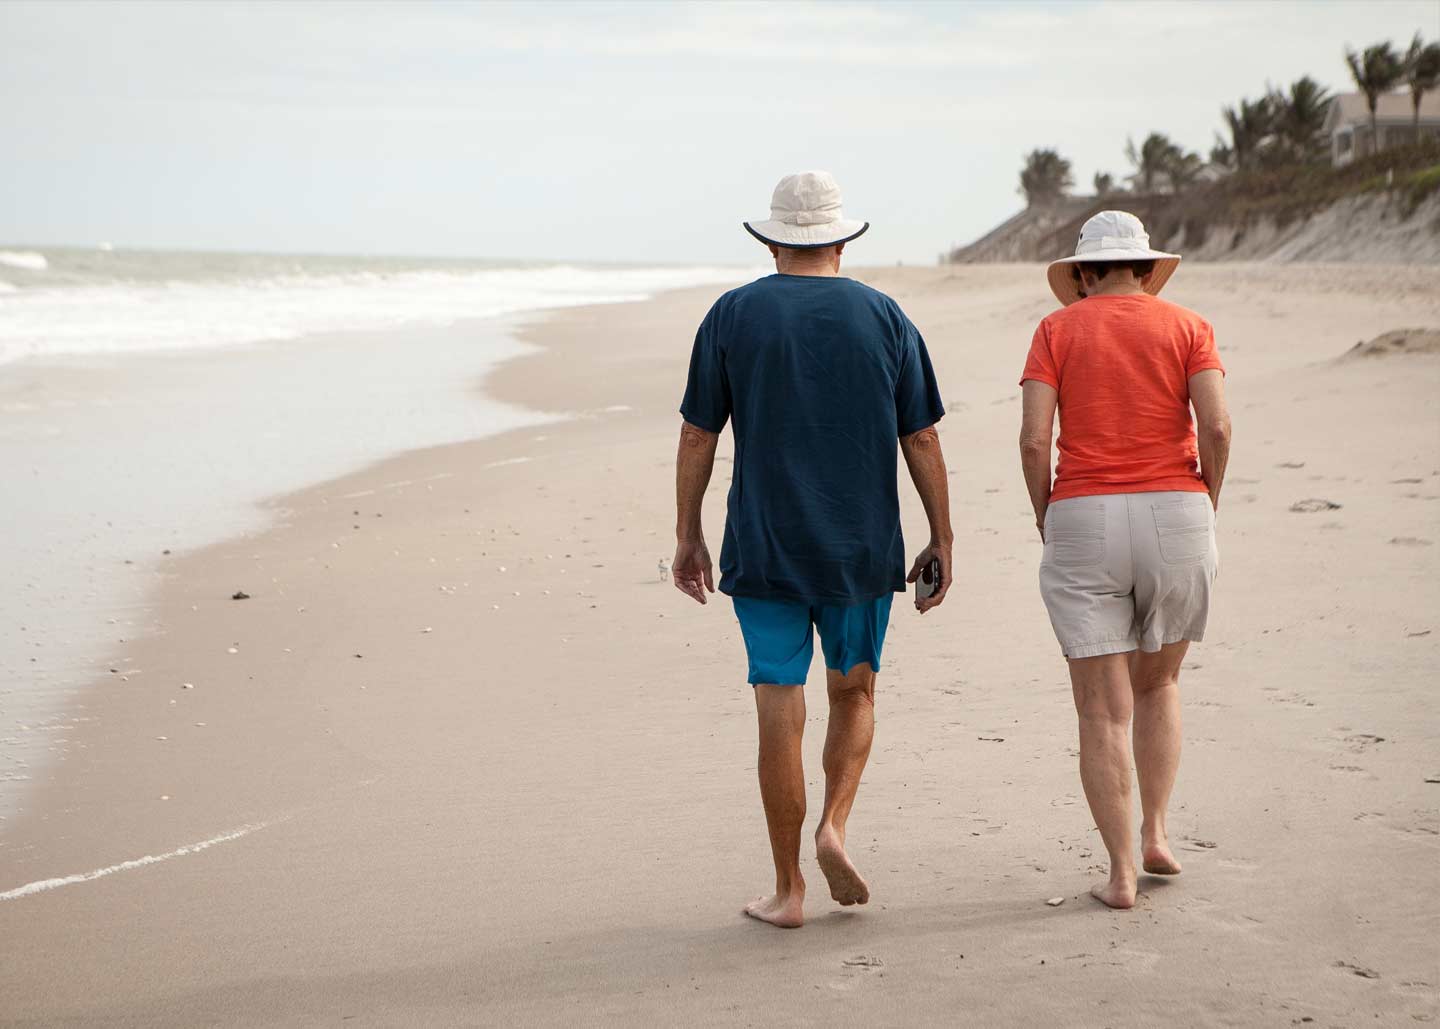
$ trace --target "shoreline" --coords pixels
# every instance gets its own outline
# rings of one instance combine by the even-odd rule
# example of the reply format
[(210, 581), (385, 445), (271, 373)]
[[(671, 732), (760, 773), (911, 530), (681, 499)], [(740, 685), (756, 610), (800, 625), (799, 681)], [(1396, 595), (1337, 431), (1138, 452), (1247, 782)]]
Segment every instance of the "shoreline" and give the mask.
[[(1051, 307), (1035, 268), (887, 269), (854, 273), (900, 299), (929, 340), (950, 412), (940, 426), (952, 470), (958, 560), (966, 560), (970, 590), (921, 623), (896, 614), (882, 679), (876, 747), (857, 806), (853, 845), (877, 895), (866, 911), (836, 913), (813, 887), (808, 928), (781, 935), (737, 915), (769, 874), (753, 774), (753, 713), (728, 605), (693, 606), (656, 579), (656, 558), (668, 556), (676, 413), (694, 328), (719, 286), (670, 292), (644, 302), (557, 311), (519, 331), (542, 348), (496, 367), (482, 388), (535, 410), (626, 410), (404, 453), (279, 499), (287, 513), (268, 531), (173, 557), (157, 600), (161, 631), (122, 650), (144, 674), (88, 688), (71, 752), (0, 839), (0, 891), (170, 852), (255, 824), (264, 827), (195, 854), (0, 903), (0, 928), (15, 945), (0, 980), (0, 1007), (16, 1020), (303, 1023), (359, 1011), (364, 1021), (558, 1020), (582, 1000), (598, 1021), (795, 1019), (825, 1008), (878, 1017), (903, 1002), (918, 1020), (941, 1020), (961, 1002), (995, 1022), (1161, 1017), (1162, 1005), (1135, 995), (1133, 979), (1160, 972), (1195, 1017), (1244, 1020), (1257, 1011), (1355, 1020), (1432, 1011), (1424, 967), (1437, 953), (1407, 898), (1429, 895), (1436, 823), (1420, 766), (1440, 738), (1426, 684), (1438, 636), (1421, 634), (1437, 610), (1436, 547), (1388, 542), (1433, 537), (1440, 482), (1435, 441), (1405, 429), (1417, 415), (1439, 426), (1437, 361), (1419, 357), (1336, 364), (1362, 328), (1440, 323), (1440, 298), (1420, 270), (1191, 267), (1172, 293), (1214, 317), (1235, 386), (1236, 453), (1222, 511), (1223, 580), (1212, 634), (1186, 664), (1187, 745), (1173, 825), (1188, 867), (1178, 884), (1147, 884), (1137, 913), (1122, 920), (1083, 907), (1097, 845), (1074, 772), (1068, 686), (1033, 585), (1033, 527), (1010, 453), (1019, 363), (1033, 323)], [(707, 537), (718, 540), (730, 443), (723, 443), (706, 508)], [(814, 793), (825, 706), (813, 691), (805, 754)], [(1314, 494), (1343, 504), (1333, 515), (1292, 515), (1287, 505)], [(912, 496), (901, 507), (912, 550), (925, 522)], [(1274, 867), (1302, 877), (1291, 891), (1264, 886)], [(1297, 873), (1284, 858), (1298, 844), (1317, 854)], [(1384, 877), (1384, 897), (1361, 892), (1366, 876)], [(1357, 418), (1376, 428), (1358, 441), (1346, 426)], [(1378, 971), (1379, 981), (1352, 974), (1336, 962)], [(1102, 1006), (1119, 991), (1129, 1015)]]
[[(285, 496), (427, 443), (459, 441), (521, 425), (543, 425), (553, 417), (476, 395), (470, 385), (448, 384), (445, 377), (458, 371), (480, 383), (507, 359), (527, 353), (512, 316), (462, 321), (444, 331), (417, 325), (400, 332), (325, 332), (297, 340), (181, 352), (160, 351), (120, 357), (61, 357), (0, 368), (0, 401), (7, 405), (0, 456), (27, 485), (9, 520), (10, 532), (30, 544), (9, 567), (16, 588), (0, 605), (8, 639), (0, 639), (0, 672), (6, 685), (0, 730), (9, 783), (22, 782), (56, 747), (35, 741), (65, 734), (69, 708), (105, 670), (127, 682), (131, 670), (113, 656), (116, 644), (152, 632), (151, 609), (174, 556), (262, 534), (280, 524)], [(23, 789), (0, 793), (0, 825), (24, 803)], [(419, 412), (401, 390), (424, 385), (428, 400)], [(415, 345), (428, 351), (419, 363), (407, 353)], [(402, 378), (400, 364), (419, 365)]]

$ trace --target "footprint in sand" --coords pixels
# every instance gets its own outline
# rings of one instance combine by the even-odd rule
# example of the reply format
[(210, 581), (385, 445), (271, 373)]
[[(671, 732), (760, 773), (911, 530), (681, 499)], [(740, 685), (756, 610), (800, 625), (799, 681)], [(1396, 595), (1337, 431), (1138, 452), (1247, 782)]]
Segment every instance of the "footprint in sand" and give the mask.
[(842, 960), (841, 965), (844, 973), (843, 978), (832, 980), (828, 985), (830, 989), (842, 991), (851, 990), (871, 974), (884, 979), (884, 961), (880, 957), (871, 955), (857, 955)]
[(1428, 546), (1432, 545), (1432, 541), (1426, 538), (1408, 537), (1394, 537), (1389, 540), (1390, 544), (1395, 545), (1416, 547), (1421, 546)]
[(1384, 737), (1367, 733), (1353, 733), (1344, 737), (1344, 742), (1350, 745), (1351, 751), (1362, 752), (1368, 748), (1385, 741)]
[(1342, 505), (1323, 498), (1309, 498), (1292, 503), (1289, 510), (1295, 513), (1314, 513), (1341, 509)]
[(1256, 863), (1247, 859), (1237, 858), (1225, 858), (1218, 861), (1219, 866), (1231, 871), (1243, 873), (1253, 873), (1258, 867)]
[(1346, 970), (1357, 976), (1368, 979), (1380, 979), (1380, 973), (1367, 967), (1362, 966), (1341, 960), (1337, 960), (1333, 967)]

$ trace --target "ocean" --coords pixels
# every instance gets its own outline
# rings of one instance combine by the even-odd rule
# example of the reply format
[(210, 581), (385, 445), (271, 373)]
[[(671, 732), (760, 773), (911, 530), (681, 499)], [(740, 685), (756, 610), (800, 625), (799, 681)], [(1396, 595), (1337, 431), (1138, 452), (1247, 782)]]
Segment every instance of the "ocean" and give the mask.
[[(643, 299), (665, 289), (746, 281), (756, 270), (716, 267), (649, 267), (399, 258), (160, 252), (0, 245), (0, 559), (6, 589), (0, 592), (0, 824), (23, 806), (26, 784), (43, 775), (84, 709), (68, 702), (82, 686), (144, 673), (104, 663), (118, 642), (155, 630), (146, 607), (165, 550), (177, 554), (264, 528), (276, 513), (264, 501), (350, 472), (395, 453), (543, 424), (568, 415), (531, 411), (498, 401), (477, 388), (488, 370), (528, 349), (512, 333), (516, 323), (562, 307)], [(613, 407), (625, 408), (624, 383), (616, 383)]]

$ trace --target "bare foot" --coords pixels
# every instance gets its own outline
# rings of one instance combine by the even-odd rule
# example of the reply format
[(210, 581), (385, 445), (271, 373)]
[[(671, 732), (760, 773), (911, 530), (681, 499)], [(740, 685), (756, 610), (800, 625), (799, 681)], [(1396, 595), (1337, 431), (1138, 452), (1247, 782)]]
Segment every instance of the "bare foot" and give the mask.
[(758, 898), (744, 907), (743, 914), (782, 928), (797, 928), (803, 925), (803, 905), (804, 893), (802, 887), (786, 895), (779, 894)]
[(823, 825), (816, 833), (817, 860), (830, 888), (832, 898), (843, 906), (868, 903), (869, 898), (869, 887), (845, 854), (841, 838), (833, 827)]
[(1166, 876), (1179, 874), (1182, 870), (1181, 864), (1174, 856), (1168, 845), (1168, 841), (1163, 838), (1146, 844), (1142, 848), (1142, 868), (1149, 874)]
[(1136, 885), (1133, 879), (1118, 879), (1113, 878), (1104, 885), (1093, 887), (1090, 894), (1112, 909), (1129, 909), (1133, 907), (1136, 897)]

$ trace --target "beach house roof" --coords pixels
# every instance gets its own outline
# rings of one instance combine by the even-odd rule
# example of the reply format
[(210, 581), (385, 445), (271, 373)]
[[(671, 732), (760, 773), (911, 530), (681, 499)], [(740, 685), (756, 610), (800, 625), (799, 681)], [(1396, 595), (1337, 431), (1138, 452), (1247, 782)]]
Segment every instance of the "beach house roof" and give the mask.
[[(1331, 132), (1344, 125), (1363, 123), (1369, 124), (1370, 113), (1364, 93), (1352, 92), (1337, 95), (1328, 110), (1324, 131)], [(1390, 122), (1410, 123), (1413, 116), (1412, 97), (1407, 89), (1381, 95), (1378, 99), (1376, 118), (1378, 124)], [(1440, 91), (1431, 90), (1422, 94), (1420, 117), (1422, 122), (1434, 119), (1440, 120)]]

